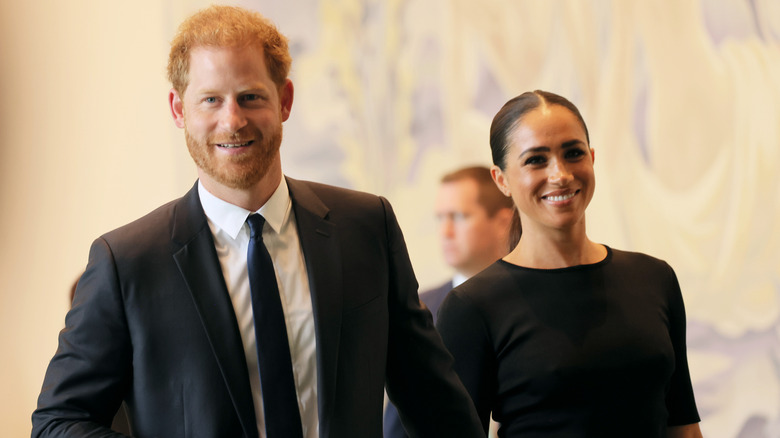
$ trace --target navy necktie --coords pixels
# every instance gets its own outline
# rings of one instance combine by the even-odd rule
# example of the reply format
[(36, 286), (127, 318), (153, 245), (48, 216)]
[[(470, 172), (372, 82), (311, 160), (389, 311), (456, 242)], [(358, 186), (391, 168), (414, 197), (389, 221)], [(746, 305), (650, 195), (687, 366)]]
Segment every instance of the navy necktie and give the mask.
[(247, 262), (253, 310), (258, 359), (263, 401), (266, 433), (268, 438), (302, 438), (302, 426), (296, 393), (285, 321), (273, 264), (262, 237), (262, 230), (266, 220), (260, 214), (251, 214), (247, 220), (250, 230), (250, 237), (247, 256)]

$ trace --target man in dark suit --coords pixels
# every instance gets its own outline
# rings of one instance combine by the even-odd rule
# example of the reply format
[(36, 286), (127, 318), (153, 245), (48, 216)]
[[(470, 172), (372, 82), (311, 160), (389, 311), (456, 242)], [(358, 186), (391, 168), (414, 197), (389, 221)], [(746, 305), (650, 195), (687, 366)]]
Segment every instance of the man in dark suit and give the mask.
[[(436, 321), (439, 307), (446, 296), (453, 288), (507, 254), (519, 238), (519, 220), (514, 215), (512, 200), (501, 193), (493, 181), (489, 169), (481, 166), (461, 168), (442, 177), (435, 204), (435, 213), (438, 223), (443, 255), (446, 263), (455, 270), (453, 279), (438, 287), (421, 293), (419, 298), (429, 309)], [(383, 430), (385, 438), (404, 438), (408, 436), (392, 403), (386, 406)]]
[[(484, 437), (470, 399), (452, 368), (452, 361), (434, 328), (430, 314), (418, 303), (416, 282), (399, 226), (387, 200), (378, 196), (287, 178), (282, 173), (279, 152), (283, 123), (290, 115), (294, 88), (288, 77), (290, 62), (286, 39), (260, 14), (233, 7), (213, 6), (185, 20), (173, 42), (167, 71), (173, 86), (168, 99), (176, 126), (183, 128), (189, 150), (198, 168), (199, 180), (188, 193), (136, 221), (99, 237), (92, 245), (87, 268), (80, 280), (54, 357), (49, 365), (33, 418), (33, 436), (111, 436), (111, 418), (124, 400), (134, 437), (300, 437), (359, 438), (380, 436), (384, 387), (416, 437)], [(281, 338), (283, 348), (267, 354), (268, 340)], [(281, 323), (281, 330), (262, 331), (269, 319)], [(274, 433), (277, 426), (294, 432)], [(280, 392), (278, 381), (290, 381)], [(291, 399), (292, 409), (279, 407)]]

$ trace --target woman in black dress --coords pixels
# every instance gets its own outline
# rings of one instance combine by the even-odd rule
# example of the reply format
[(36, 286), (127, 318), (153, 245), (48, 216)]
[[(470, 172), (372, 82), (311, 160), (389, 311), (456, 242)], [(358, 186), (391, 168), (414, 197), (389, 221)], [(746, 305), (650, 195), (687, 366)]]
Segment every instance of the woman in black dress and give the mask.
[(499, 437), (623, 437), (702, 437), (687, 364), (685, 333), (685, 313), (678, 281), (672, 268), (665, 262), (643, 254), (622, 251), (588, 240), (584, 213), (594, 193), (594, 150), (590, 148), (588, 130), (577, 108), (565, 98), (545, 91), (526, 92), (506, 103), (493, 120), (490, 137), (493, 160), (492, 175), (498, 187), (507, 196), (511, 196), (520, 216), (523, 229), (521, 239), (511, 253), (451, 292), (440, 309), (437, 326), (455, 359), (455, 368), (472, 396), (486, 431), (490, 414), (500, 424)]

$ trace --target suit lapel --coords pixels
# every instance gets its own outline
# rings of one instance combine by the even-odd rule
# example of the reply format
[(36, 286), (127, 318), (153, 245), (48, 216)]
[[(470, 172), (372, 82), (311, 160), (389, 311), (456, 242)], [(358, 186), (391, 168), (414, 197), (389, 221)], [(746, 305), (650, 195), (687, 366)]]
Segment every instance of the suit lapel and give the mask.
[(257, 428), (248, 373), (243, 353), (243, 345), (236, 320), (235, 313), (222, 274), (212, 235), (200, 203), (196, 184), (179, 202), (175, 210), (172, 237), (173, 242), (181, 246), (173, 256), (192, 296), (225, 382), (235, 407), (246, 437), (257, 437)]
[(287, 177), (287, 180), (297, 224), (297, 228), (306, 265), (312, 299), (317, 345), (318, 396), (320, 429), (322, 436), (327, 436), (335, 403), (337, 366), (342, 317), (342, 272), (341, 259), (335, 225), (328, 220), (328, 208), (305, 183)]

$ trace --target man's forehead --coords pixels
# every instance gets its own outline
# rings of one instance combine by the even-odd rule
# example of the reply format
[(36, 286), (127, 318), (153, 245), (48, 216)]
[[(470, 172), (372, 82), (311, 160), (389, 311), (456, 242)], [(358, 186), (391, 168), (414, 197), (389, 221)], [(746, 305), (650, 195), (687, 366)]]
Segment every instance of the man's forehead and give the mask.
[(199, 44), (192, 46), (189, 50), (190, 56), (199, 51), (209, 51), (232, 50), (237, 50), (252, 49), (257, 51), (258, 53), (263, 54), (263, 45), (255, 42), (247, 41), (248, 42), (243, 42), (231, 44)]
[(435, 208), (442, 210), (457, 210), (462, 211), (466, 209), (471, 209), (479, 207), (478, 198), (478, 194), (476, 191), (468, 190), (461, 190), (454, 188), (446, 189), (442, 187), (437, 196), (435, 204)]
[(209, 83), (223, 83), (227, 81), (244, 83), (252, 88), (261, 87), (269, 88), (271, 80), (263, 57), (246, 51), (244, 48), (201, 46), (191, 52), (188, 76), (190, 86), (196, 83), (209, 87)]
[(478, 190), (478, 185), (472, 178), (464, 178), (457, 180), (442, 182), (439, 190), (440, 192), (455, 193), (461, 194), (463, 196), (475, 196)]

